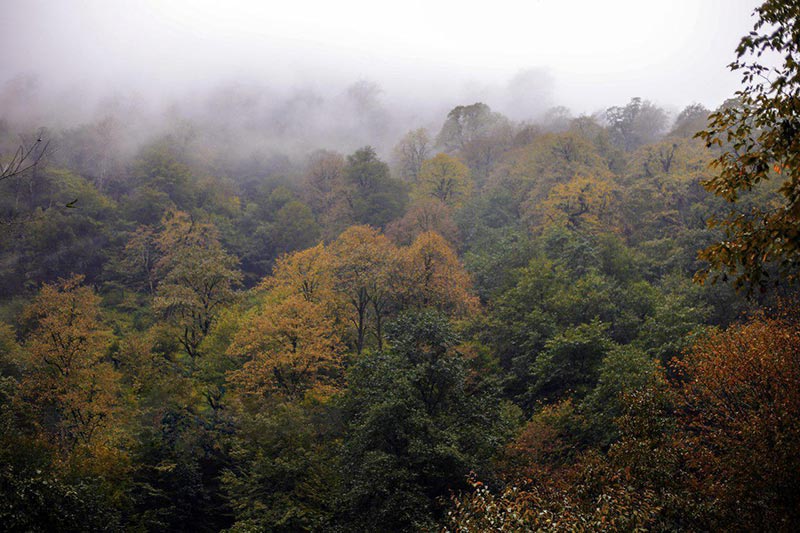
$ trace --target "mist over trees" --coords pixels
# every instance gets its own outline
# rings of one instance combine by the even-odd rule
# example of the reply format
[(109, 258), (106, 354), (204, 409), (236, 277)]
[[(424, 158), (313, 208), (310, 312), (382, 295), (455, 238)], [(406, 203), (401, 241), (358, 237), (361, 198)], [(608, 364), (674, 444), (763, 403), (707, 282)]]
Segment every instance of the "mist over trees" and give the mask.
[(251, 81), (201, 84), (170, 96), (71, 92), (22, 74), (0, 87), (0, 522), (7, 531), (620, 531), (793, 530), (798, 519), (800, 311), (798, 307), (798, 117), (798, 3), (768, 0), (756, 10), (754, 31), (742, 37), (733, 68), (745, 82), (727, 101), (667, 108), (645, 94), (620, 99), (588, 112), (559, 105), (558, 79), (545, 69), (529, 69), (494, 85), (474, 87), (461, 99), (436, 89), (416, 107), (371, 80), (295, 85)]

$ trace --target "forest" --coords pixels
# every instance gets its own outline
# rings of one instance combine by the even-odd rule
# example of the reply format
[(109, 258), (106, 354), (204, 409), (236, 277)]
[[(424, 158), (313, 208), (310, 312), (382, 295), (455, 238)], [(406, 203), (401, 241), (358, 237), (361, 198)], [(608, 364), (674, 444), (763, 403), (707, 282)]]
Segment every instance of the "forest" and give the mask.
[[(754, 31), (742, 37), (730, 67), (743, 81), (742, 88), (713, 110), (694, 103), (673, 114), (640, 96), (587, 116), (554, 106), (534, 121), (512, 119), (482, 102), (462, 102), (437, 118), (436, 127), (415, 125), (393, 138), (374, 86), (357, 82), (338, 104), (299, 97), (266, 111), (247, 91), (218, 93), (208, 106), (223, 114), (236, 107), (243, 119), (234, 125), (213, 115), (169, 116), (165, 127), (137, 138), (119, 106), (89, 122), (44, 126), (21, 118), (32, 85), (20, 77), (0, 93), (0, 529), (6, 531), (259, 532), (794, 531), (800, 518), (800, 305), (800, 2), (768, 0), (756, 10)], [(366, 131), (376, 142), (343, 152), (313, 137), (301, 147), (302, 118), (336, 108), (349, 118), (336, 132)], [(253, 143), (231, 141), (234, 128), (253, 132)]]

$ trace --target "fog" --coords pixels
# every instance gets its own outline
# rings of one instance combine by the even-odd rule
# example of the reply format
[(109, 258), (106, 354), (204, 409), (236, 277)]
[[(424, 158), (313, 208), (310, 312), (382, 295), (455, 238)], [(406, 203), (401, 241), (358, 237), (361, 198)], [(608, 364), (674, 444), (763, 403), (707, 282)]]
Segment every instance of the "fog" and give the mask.
[(326, 147), (345, 151), (369, 143), (384, 152), (408, 129), (425, 126), (435, 132), (451, 107), (481, 100), (515, 121), (538, 120), (552, 106), (566, 106), (575, 115), (590, 114), (640, 95), (674, 113), (694, 101), (714, 109), (737, 89), (738, 77), (727, 70), (740, 36), (751, 29), (754, 0), (675, 0), (670, 2), (562, 0), (471, 2), (464, 1), (379, 3), (362, 1), (316, 2), (32, 0), (4, 0), (0, 9), (4, 29), (0, 37), (0, 115), (13, 131), (33, 127), (66, 128), (114, 116), (131, 140), (161, 133), (186, 120), (244, 152), (257, 149), (293, 152)]

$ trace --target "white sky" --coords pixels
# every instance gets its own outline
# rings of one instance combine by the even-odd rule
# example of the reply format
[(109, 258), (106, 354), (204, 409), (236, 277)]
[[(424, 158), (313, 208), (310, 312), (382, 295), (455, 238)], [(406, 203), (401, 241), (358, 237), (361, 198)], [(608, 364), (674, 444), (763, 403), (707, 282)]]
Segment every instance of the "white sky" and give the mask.
[(553, 103), (565, 105), (577, 112), (589, 112), (640, 96), (675, 109), (696, 101), (714, 107), (733, 94), (739, 78), (726, 70), (740, 37), (752, 28), (754, 0), (497, 0), (478, 2), (467, 0), (382, 2), (378, 0), (280, 1), (207, 0), (0, 0), (0, 82), (22, 72), (37, 72), (50, 83), (87, 84), (104, 87), (132, 85), (146, 94), (175, 93), (241, 77), (289, 89), (303, 85), (342, 85), (362, 78), (376, 81), (384, 88), (386, 100), (445, 98), (463, 104), (459, 99), (504, 87), (520, 70), (545, 69), (552, 79)]

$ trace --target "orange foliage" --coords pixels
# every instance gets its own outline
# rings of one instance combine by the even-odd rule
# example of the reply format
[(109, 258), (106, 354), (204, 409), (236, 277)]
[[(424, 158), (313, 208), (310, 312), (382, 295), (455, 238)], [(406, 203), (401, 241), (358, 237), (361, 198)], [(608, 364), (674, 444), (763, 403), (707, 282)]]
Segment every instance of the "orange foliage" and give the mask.
[(675, 387), (676, 402), (683, 429), (681, 436), (689, 451), (689, 464), (697, 471), (703, 491), (722, 505), (729, 517), (747, 517), (747, 523), (774, 526), (787, 517), (800, 518), (800, 489), (797, 482), (800, 471), (800, 331), (800, 322), (788, 312), (776, 317), (759, 315), (740, 325), (735, 325), (724, 331), (714, 332), (698, 342), (683, 360), (674, 364), (681, 379)]
[(558, 404), (543, 407), (522, 429), (519, 435), (502, 450), (498, 466), (505, 480), (516, 482), (536, 483), (554, 481), (556, 477), (562, 477), (563, 472), (557, 472), (564, 469), (575, 457), (574, 444), (569, 437), (569, 428), (564, 424), (568, 419), (577, 415), (570, 399)]
[(461, 264), (455, 252), (443, 237), (433, 232), (426, 232), (419, 235), (410, 246), (402, 250), (402, 288), (405, 301), (412, 305), (423, 307), (432, 307), (461, 316), (468, 316), (479, 309), (479, 300), (470, 292), (471, 286), (470, 277)]

